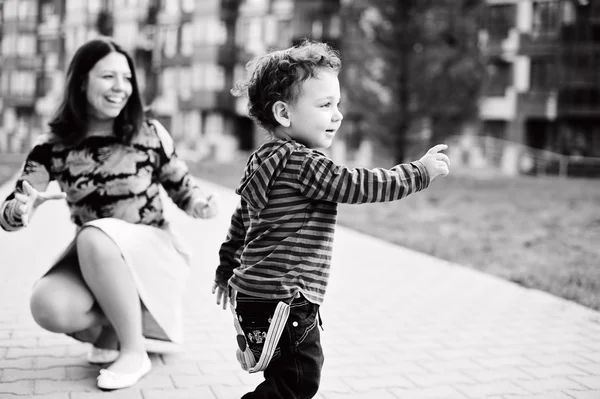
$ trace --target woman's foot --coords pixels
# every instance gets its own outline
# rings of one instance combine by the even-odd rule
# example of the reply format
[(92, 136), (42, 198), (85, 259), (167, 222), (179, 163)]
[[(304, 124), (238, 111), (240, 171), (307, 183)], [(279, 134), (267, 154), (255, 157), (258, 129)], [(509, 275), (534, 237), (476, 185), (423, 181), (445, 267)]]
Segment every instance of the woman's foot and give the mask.
[(99, 388), (109, 390), (126, 388), (134, 385), (143, 377), (151, 371), (151, 362), (146, 352), (132, 351), (121, 351), (117, 360), (110, 366), (106, 369), (100, 370), (100, 374), (97, 379), (97, 384)]
[(98, 337), (94, 342), (87, 355), (88, 362), (92, 364), (99, 364), (112, 363), (119, 357), (118, 342), (118, 338), (114, 330), (111, 326), (107, 326), (102, 329), (102, 331)]

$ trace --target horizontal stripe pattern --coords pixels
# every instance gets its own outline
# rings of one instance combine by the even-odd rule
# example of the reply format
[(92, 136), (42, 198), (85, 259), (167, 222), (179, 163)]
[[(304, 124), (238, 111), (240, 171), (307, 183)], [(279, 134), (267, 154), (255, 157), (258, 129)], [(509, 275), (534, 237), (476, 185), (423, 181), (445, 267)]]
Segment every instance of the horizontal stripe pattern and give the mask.
[(317, 304), (322, 303), (329, 279), (338, 203), (360, 204), (398, 200), (429, 186), (429, 177), (423, 164), (419, 162), (398, 165), (390, 169), (350, 168), (336, 164), (322, 153), (292, 141), (277, 140), (266, 143), (251, 156), (240, 187), (237, 191), (242, 197), (233, 214), (227, 236), (220, 249), (220, 264), (217, 269), (216, 280), (224, 286), (227, 282), (235, 289), (248, 295), (272, 299), (283, 299), (292, 297), (300, 292), (310, 301)]
[[(27, 181), (39, 191), (45, 191), (52, 180), (56, 180), (66, 194), (72, 220), (78, 227), (91, 220), (111, 217), (131, 222), (161, 227), (165, 224), (160, 189), (161, 185), (176, 205), (191, 215), (190, 204), (198, 197), (203, 195), (184, 162), (177, 157), (172, 141), (164, 129), (154, 121), (145, 125), (129, 145), (124, 145), (115, 137), (89, 137), (74, 147), (66, 147), (58, 143), (43, 142), (35, 146), (27, 156), (23, 169), (14, 189), (0, 206), (0, 227), (8, 231), (17, 230), (23, 227), (23, 223), (15, 214), (15, 194), (22, 191), (22, 181)], [(161, 127), (161, 133), (157, 133), (157, 127)]]

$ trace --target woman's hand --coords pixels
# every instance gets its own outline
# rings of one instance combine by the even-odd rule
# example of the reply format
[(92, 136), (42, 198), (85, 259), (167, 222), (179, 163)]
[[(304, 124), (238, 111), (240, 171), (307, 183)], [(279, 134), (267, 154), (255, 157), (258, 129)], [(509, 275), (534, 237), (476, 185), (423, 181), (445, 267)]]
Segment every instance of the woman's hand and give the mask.
[(207, 219), (215, 217), (218, 212), (217, 194), (213, 194), (204, 199), (196, 199), (192, 206), (192, 214), (196, 217)]
[(66, 198), (66, 193), (62, 192), (53, 194), (46, 192), (40, 192), (33, 188), (29, 182), (24, 181), (22, 185), (24, 193), (16, 193), (15, 198), (18, 203), (15, 208), (15, 216), (20, 218), (24, 226), (27, 226), (33, 212), (39, 205), (48, 200), (60, 200)]

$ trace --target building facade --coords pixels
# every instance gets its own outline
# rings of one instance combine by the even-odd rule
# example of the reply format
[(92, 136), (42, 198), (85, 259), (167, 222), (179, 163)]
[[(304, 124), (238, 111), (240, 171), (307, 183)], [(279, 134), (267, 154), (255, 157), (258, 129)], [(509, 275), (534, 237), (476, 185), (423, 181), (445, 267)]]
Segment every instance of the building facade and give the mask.
[(136, 60), (137, 74), (146, 104), (180, 144), (181, 151), (191, 158), (214, 157), (224, 160), (233, 157), (238, 149), (251, 150), (264, 134), (248, 119), (245, 98), (236, 99), (229, 93), (234, 84), (244, 76), (246, 61), (268, 49), (285, 48), (305, 38), (325, 40), (335, 45), (340, 36), (339, 0), (42, 0), (7, 0), (0, 3), (0, 59), (2, 67), (0, 71), (0, 152), (26, 152), (46, 125), (62, 95), (66, 67), (78, 47), (88, 40), (99, 35), (113, 36)]
[(600, 1), (592, 0), (486, 0), (480, 35), (481, 48), (486, 59), (489, 76), (481, 97), (480, 115), (485, 135), (524, 144), (533, 148), (574, 157), (600, 157)]

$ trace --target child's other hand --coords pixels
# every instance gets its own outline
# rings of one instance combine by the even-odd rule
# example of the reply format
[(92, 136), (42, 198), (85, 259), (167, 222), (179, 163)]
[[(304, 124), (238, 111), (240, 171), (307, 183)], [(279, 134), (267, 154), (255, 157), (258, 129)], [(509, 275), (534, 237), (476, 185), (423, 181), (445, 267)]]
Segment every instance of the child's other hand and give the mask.
[(222, 305), (223, 309), (227, 309), (227, 305), (229, 301), (228, 292), (228, 288), (226, 287), (224, 288), (220, 286), (217, 282), (214, 282), (212, 289), (212, 293), (217, 295), (216, 296), (216, 304), (220, 306), (222, 301)]
[(218, 212), (218, 208), (217, 195), (213, 194), (204, 199), (199, 199), (194, 202), (193, 207), (193, 212), (194, 216), (201, 218), (206, 219), (212, 218), (216, 216)]
[(420, 160), (426, 168), (430, 176), (430, 181), (434, 180), (438, 176), (445, 176), (449, 174), (449, 165), (450, 161), (447, 155), (439, 152), (448, 148), (448, 146), (444, 144), (438, 144), (427, 151), (427, 152)]
[(54, 194), (46, 192), (40, 192), (31, 186), (30, 182), (24, 181), (22, 186), (23, 188), (24, 194), (20, 193), (15, 193), (15, 198), (19, 204), (16, 206), (15, 210), (16, 216), (21, 218), (23, 225), (27, 226), (31, 217), (33, 210), (47, 200), (58, 200), (66, 198), (66, 193), (62, 192)]

